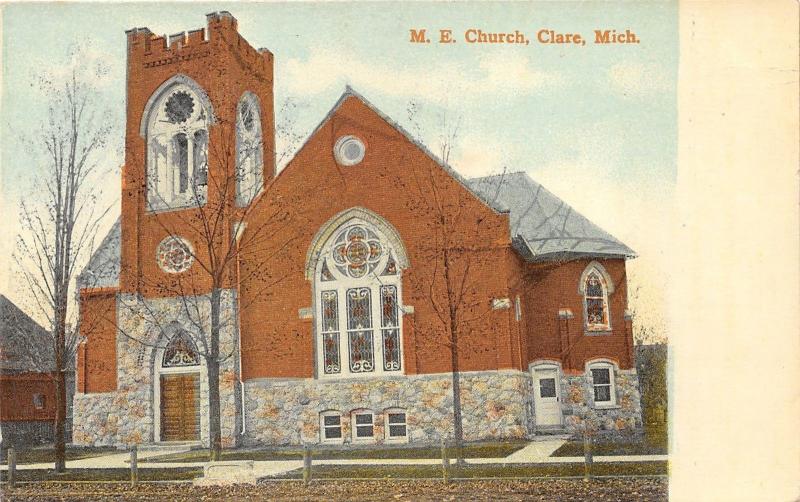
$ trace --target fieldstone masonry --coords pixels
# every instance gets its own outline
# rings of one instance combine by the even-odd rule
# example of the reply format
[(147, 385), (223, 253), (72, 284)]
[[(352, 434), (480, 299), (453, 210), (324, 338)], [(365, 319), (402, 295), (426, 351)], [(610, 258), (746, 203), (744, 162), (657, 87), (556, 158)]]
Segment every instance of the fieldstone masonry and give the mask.
[(607, 408), (594, 408), (593, 403), (593, 391), (591, 374), (569, 375), (562, 375), (561, 382), (562, 398), (562, 411), (564, 415), (564, 425), (566, 430), (571, 433), (580, 432), (587, 423), (593, 429), (600, 431), (615, 431), (619, 432), (636, 430), (642, 426), (640, 397), (637, 373), (635, 369), (625, 370), (616, 369), (615, 374), (616, 406)]
[[(73, 443), (95, 445), (127, 445), (159, 441), (156, 424), (159, 407), (156, 403), (156, 383), (159, 377), (160, 360), (164, 346), (175, 330), (185, 326), (189, 333), (199, 331), (191, 328), (196, 323), (202, 325), (208, 334), (210, 304), (207, 296), (182, 299), (166, 298), (145, 300), (133, 295), (117, 294), (117, 390), (113, 392), (84, 394), (79, 392), (75, 394)], [(220, 334), (220, 353), (227, 356), (220, 367), (221, 427), (223, 446), (233, 446), (241, 426), (237, 421), (240, 403), (236, 387), (238, 376), (237, 323), (235, 318), (222, 319)], [(201, 356), (200, 379), (201, 442), (208, 445), (208, 379)], [(222, 312), (236, 313), (236, 291), (225, 290), (222, 295)], [(198, 305), (199, 313), (190, 318), (185, 304)], [(203, 352), (205, 341), (194, 339), (199, 351)]]
[[(262, 379), (246, 382), (246, 401), (247, 442), (258, 444), (291, 444), (318, 443), (320, 439), (320, 412), (334, 410), (342, 413), (344, 443), (350, 443), (352, 437), (349, 416), (352, 411), (366, 408), (374, 413), (375, 435), (378, 444), (384, 441), (384, 410), (391, 408), (406, 409), (410, 442), (437, 442), (444, 436), (452, 436), (452, 382), (450, 374), (431, 375), (415, 375), (356, 380), (274, 379)], [(463, 427), (465, 440), (526, 438), (532, 433), (528, 410), (531, 406), (530, 378), (525, 372), (513, 371), (467, 372), (461, 375)]]

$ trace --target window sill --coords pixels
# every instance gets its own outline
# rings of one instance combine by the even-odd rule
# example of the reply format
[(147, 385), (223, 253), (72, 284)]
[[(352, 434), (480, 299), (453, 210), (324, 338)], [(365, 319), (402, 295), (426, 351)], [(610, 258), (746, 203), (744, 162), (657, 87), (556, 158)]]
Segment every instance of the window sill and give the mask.
[(595, 330), (591, 329), (587, 329), (583, 332), (585, 336), (609, 336), (613, 334), (612, 330), (608, 329), (599, 329)]
[(602, 405), (594, 404), (594, 409), (602, 410), (606, 410), (619, 409), (622, 407), (616, 404)]
[(337, 445), (341, 445), (344, 443), (343, 438), (339, 438), (341, 439), (323, 439), (321, 440), (321, 444)]

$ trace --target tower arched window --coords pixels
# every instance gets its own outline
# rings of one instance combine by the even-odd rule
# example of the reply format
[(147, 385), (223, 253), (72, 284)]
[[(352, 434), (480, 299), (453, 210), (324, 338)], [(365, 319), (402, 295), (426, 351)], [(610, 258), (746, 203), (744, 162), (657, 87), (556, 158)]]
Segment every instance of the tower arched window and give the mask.
[(323, 248), (315, 269), (316, 320), (319, 376), (324, 377), (340, 377), (402, 372), (401, 270), (398, 265), (396, 251), (380, 230), (364, 220), (354, 218), (339, 226), (332, 234)]
[(260, 107), (257, 95), (248, 92), (240, 99), (237, 110), (236, 135), (237, 146), (236, 177), (236, 197), (237, 205), (242, 206), (248, 205), (260, 191), (263, 184), (263, 149)]
[(186, 78), (176, 81), (157, 92), (148, 105), (145, 136), (147, 143), (147, 188), (149, 208), (153, 210), (173, 209), (204, 204), (206, 200), (208, 131), (211, 114), (210, 105), (201, 90)]
[(609, 310), (609, 293), (613, 291), (613, 286), (607, 273), (600, 263), (593, 262), (586, 269), (582, 275), (580, 290), (583, 296), (585, 328), (589, 331), (607, 331), (611, 330), (611, 326)]

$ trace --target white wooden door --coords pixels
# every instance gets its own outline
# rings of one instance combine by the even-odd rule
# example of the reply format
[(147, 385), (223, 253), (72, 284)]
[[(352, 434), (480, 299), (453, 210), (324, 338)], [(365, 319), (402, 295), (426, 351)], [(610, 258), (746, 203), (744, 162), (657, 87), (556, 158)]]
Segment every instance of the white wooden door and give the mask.
[(561, 413), (558, 370), (550, 368), (534, 369), (534, 399), (536, 426), (548, 426), (561, 425)]

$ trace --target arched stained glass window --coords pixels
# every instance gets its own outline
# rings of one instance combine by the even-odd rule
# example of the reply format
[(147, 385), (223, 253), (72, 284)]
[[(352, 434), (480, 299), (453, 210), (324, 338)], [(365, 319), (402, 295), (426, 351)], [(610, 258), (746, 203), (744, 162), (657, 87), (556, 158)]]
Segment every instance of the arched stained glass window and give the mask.
[(317, 295), (318, 359), (321, 376), (350, 376), (402, 371), (402, 337), (400, 275), (393, 249), (379, 229), (354, 217), (333, 232), (320, 257), (315, 275), (315, 290)]
[(606, 281), (605, 275), (599, 268), (592, 268), (584, 274), (584, 283), (582, 288), (584, 295), (584, 309), (586, 328), (590, 331), (605, 331), (610, 330), (609, 310), (608, 301), (608, 285)]
[(171, 367), (195, 366), (200, 364), (200, 359), (194, 344), (190, 338), (186, 333), (181, 331), (174, 335), (165, 349), (162, 361), (162, 367), (166, 368)]

